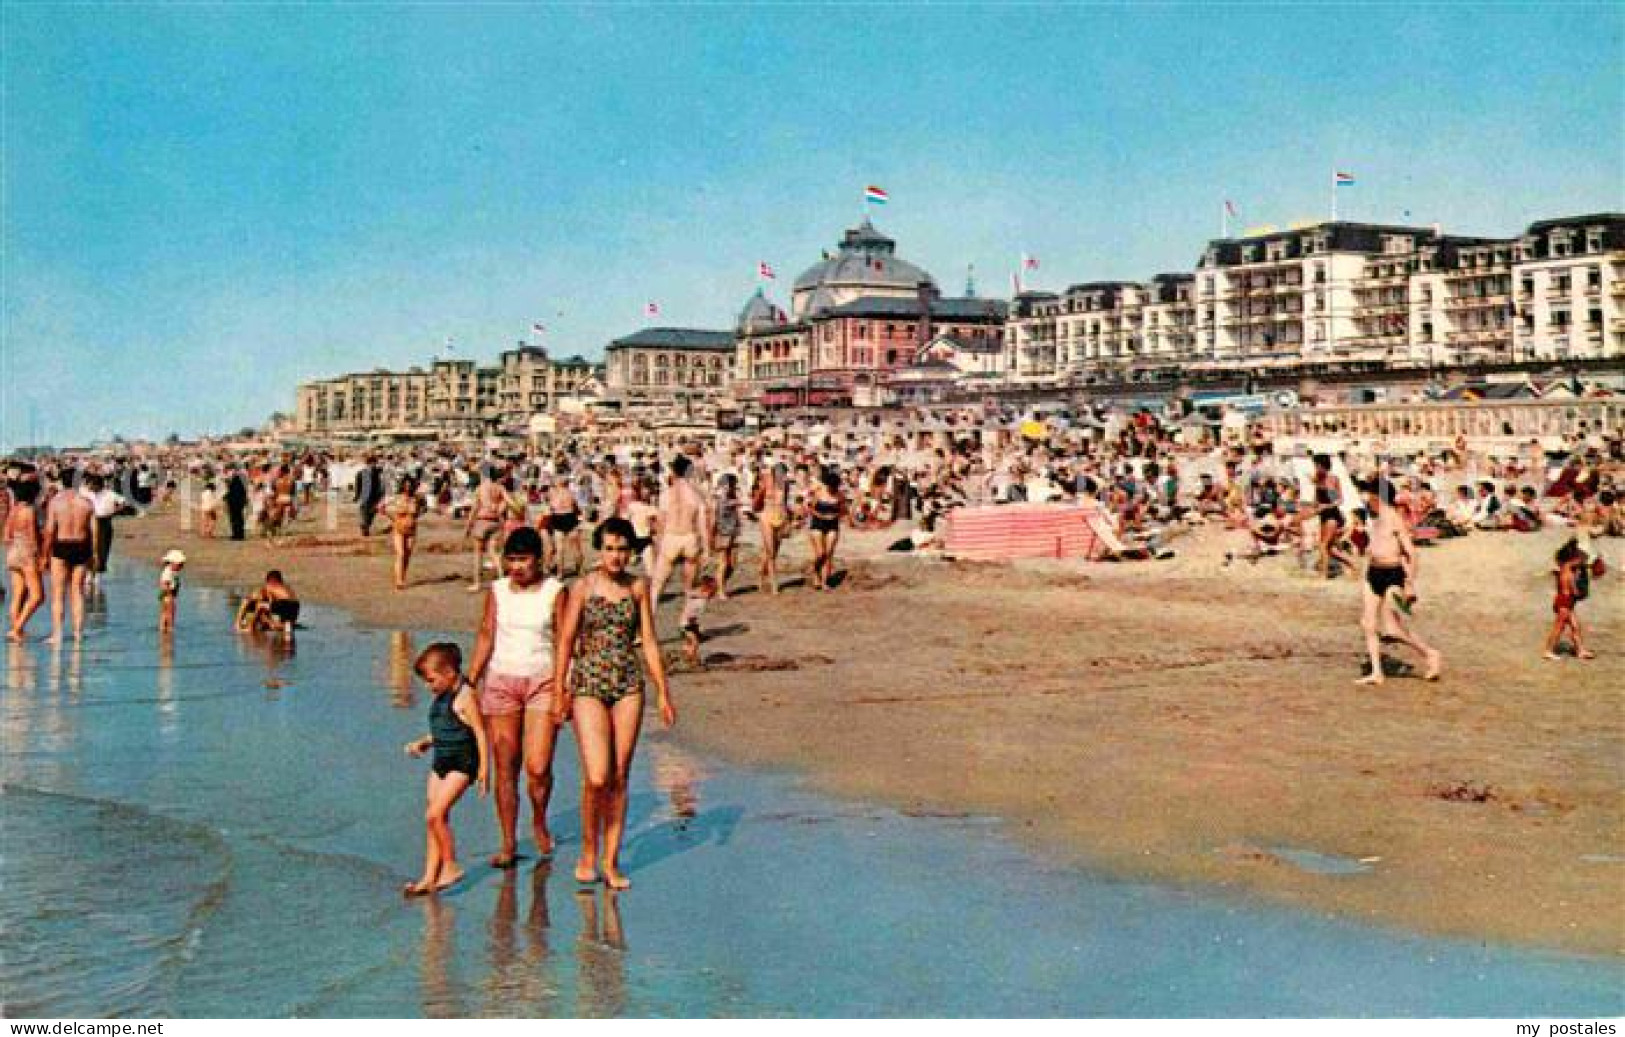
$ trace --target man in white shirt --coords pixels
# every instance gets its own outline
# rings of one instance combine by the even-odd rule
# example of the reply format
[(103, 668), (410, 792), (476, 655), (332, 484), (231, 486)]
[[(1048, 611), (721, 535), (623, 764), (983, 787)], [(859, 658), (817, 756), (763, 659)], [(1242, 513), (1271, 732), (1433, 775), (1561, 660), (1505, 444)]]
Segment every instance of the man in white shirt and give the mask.
[(94, 515), (92, 530), (94, 550), (93, 564), (87, 578), (87, 585), (93, 586), (106, 571), (111, 552), (114, 533), (113, 519), (128, 503), (126, 498), (107, 487), (104, 477), (98, 473), (87, 476), (80, 492), (92, 504)]

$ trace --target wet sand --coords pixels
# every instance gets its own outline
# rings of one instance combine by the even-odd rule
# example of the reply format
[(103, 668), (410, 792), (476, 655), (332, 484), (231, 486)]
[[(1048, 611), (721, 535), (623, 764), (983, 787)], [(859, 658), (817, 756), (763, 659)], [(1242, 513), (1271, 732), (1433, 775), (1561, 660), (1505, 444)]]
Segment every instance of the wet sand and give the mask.
[[(1614, 955), (1625, 952), (1625, 668), (1619, 574), (1601, 580), (1581, 612), (1599, 660), (1542, 662), (1538, 650), (1550, 616), (1550, 559), (1562, 533), (1482, 535), (1425, 550), (1417, 626), (1447, 654), (1442, 683), (1397, 675), (1381, 688), (1356, 688), (1362, 654), (1356, 582), (1309, 579), (1284, 558), (1220, 569), (1226, 536), (1207, 532), (1178, 541), (1178, 560), (1138, 564), (958, 564), (885, 553), (897, 531), (844, 536), (842, 587), (823, 595), (795, 585), (776, 598), (750, 592), (708, 610), (704, 671), (673, 669), (682, 741), (730, 760), (799, 772), (818, 788), (926, 814), (994, 814), (1043, 854), (1118, 875), (1237, 888), (1280, 903), (1416, 931)], [(459, 523), (429, 517), (408, 591), (392, 592), (387, 538), (359, 539), (347, 513), (335, 532), (303, 520), (284, 546), (199, 540), (166, 514), (120, 522), (118, 553), (155, 560), (171, 546), (188, 552), (188, 578), (246, 590), (270, 567), (281, 567), (305, 599), (336, 605), (381, 628), (470, 631), (478, 615)], [(800, 539), (787, 551), (782, 578), (799, 584)], [(747, 548), (742, 581), (754, 582), (754, 553)], [(1621, 541), (1601, 542), (1617, 567)], [(1337, 859), (1325, 869), (1298, 850)], [(675, 626), (669, 603), (660, 628)]]

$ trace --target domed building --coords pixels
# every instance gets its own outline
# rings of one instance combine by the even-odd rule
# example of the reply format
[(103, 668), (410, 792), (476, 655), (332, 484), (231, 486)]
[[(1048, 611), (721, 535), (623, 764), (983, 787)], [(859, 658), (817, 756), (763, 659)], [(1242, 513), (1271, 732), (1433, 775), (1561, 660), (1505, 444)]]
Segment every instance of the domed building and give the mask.
[(814, 317), (842, 304), (864, 297), (914, 298), (925, 285), (935, 292), (936, 284), (927, 271), (895, 256), (895, 241), (879, 232), (866, 217), (861, 224), (846, 231), (835, 254), (810, 267), (795, 280), (792, 292), (792, 312), (796, 318)]
[(927, 346), (939, 336), (949, 336), (970, 349), (1001, 353), (1006, 306), (1001, 300), (943, 297), (929, 272), (896, 256), (896, 243), (866, 220), (845, 231), (835, 251), (803, 272), (793, 283), (789, 313), (775, 306), (759, 288), (743, 309), (735, 330), (736, 353), (733, 392), (738, 399), (765, 407), (880, 405), (892, 398), (891, 376), (924, 359)]

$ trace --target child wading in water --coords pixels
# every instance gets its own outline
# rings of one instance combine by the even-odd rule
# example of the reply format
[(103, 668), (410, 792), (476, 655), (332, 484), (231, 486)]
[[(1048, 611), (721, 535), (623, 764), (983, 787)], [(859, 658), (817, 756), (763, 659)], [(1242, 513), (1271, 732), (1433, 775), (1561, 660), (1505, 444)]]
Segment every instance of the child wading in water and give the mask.
[(1559, 660), (1558, 648), (1566, 630), (1569, 634), (1576, 657), (1587, 660), (1594, 658), (1594, 653), (1585, 648), (1581, 628), (1576, 611), (1577, 605), (1588, 593), (1589, 562), (1585, 553), (1574, 539), (1570, 539), (1556, 552), (1554, 573), (1556, 585), (1556, 594), (1553, 602), (1554, 622), (1545, 642), (1543, 657), (1548, 660)]
[(175, 624), (176, 603), (181, 584), (180, 574), (186, 562), (185, 554), (178, 550), (171, 550), (163, 557), (164, 567), (160, 573), (158, 595), (160, 608), (159, 627), (160, 632), (173, 632)]
[(417, 757), (433, 749), (432, 769), (427, 781), (427, 846), (423, 877), (402, 889), (408, 897), (430, 894), (454, 885), (465, 873), (457, 861), (449, 816), (451, 809), (471, 783), (477, 783), (482, 798), (489, 789), (487, 738), (475, 691), (463, 675), (461, 651), (456, 644), (443, 642), (429, 645), (417, 659), (414, 668), (433, 693), (429, 715), (430, 734), (405, 746), (407, 754)]

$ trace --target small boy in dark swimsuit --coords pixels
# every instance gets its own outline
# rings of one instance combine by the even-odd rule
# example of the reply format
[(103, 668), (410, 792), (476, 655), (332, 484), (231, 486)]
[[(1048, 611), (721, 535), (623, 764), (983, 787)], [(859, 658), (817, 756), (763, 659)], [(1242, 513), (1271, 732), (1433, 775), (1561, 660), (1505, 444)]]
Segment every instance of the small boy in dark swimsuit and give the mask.
[(403, 887), (403, 894), (412, 897), (435, 893), (461, 880), (465, 872), (456, 860), (454, 837), (448, 821), (452, 807), (471, 784), (477, 784), (481, 798), (489, 793), (488, 742), (475, 691), (462, 672), (462, 653), (455, 643), (441, 642), (429, 645), (415, 662), (415, 670), (433, 694), (429, 714), (430, 734), (407, 744), (404, 751), (417, 758), (433, 749), (432, 769), (427, 781), (427, 853), (422, 878)]

